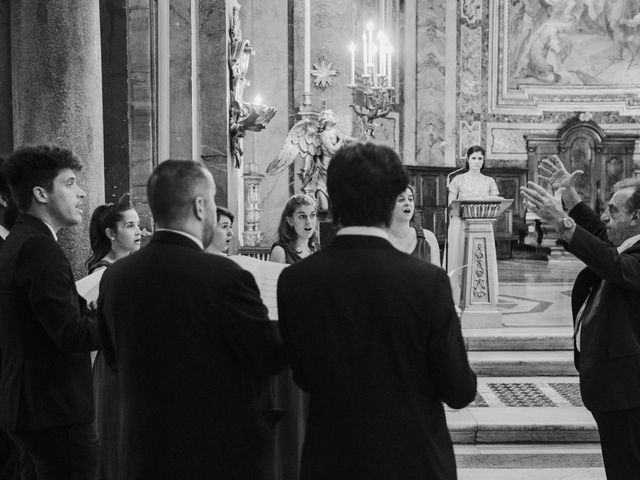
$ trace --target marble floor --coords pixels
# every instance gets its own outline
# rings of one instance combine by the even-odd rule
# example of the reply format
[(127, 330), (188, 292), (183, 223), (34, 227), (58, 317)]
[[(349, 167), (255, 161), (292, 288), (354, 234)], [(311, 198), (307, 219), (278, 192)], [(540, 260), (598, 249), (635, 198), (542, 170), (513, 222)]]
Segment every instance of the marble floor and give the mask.
[(547, 262), (531, 260), (498, 261), (499, 292), (498, 299), (498, 308), (503, 313), (503, 325), (524, 327), (533, 326), (568, 326), (572, 325), (570, 306), (570, 298), (572, 285), (579, 271), (584, 268), (584, 264), (577, 260), (560, 260)]

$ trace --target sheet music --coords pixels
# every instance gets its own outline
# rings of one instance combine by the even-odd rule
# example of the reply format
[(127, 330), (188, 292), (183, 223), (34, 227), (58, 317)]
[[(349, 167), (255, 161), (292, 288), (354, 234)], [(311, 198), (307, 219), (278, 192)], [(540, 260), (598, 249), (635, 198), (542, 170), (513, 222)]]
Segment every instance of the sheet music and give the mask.
[(268, 310), (268, 315), (271, 320), (278, 320), (277, 299), (277, 284), (279, 276), (283, 269), (289, 265), (280, 263), (264, 261), (252, 257), (241, 255), (227, 257), (235, 262), (244, 269), (252, 273), (259, 289), (262, 300)]
[(91, 274), (77, 281), (76, 286), (79, 295), (80, 295), (89, 303), (97, 300), (99, 292), (99, 287), (101, 279), (106, 267), (98, 268)]

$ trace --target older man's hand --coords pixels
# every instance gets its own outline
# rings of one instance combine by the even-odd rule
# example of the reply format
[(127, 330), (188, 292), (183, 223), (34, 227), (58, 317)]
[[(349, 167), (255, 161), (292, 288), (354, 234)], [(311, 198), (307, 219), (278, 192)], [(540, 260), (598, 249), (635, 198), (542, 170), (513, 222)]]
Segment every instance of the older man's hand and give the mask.
[(552, 188), (554, 192), (561, 188), (569, 189), (573, 189), (577, 178), (584, 173), (582, 170), (577, 170), (571, 173), (567, 171), (562, 162), (557, 155), (552, 155), (549, 157), (543, 158), (538, 167), (538, 178), (547, 182)]
[(526, 187), (521, 187), (520, 191), (523, 198), (523, 202), (526, 208), (540, 217), (544, 221), (556, 227), (560, 226), (564, 217), (566, 216), (563, 210), (562, 205), (561, 197), (565, 187), (559, 188), (553, 195), (545, 189), (534, 182), (529, 181)]

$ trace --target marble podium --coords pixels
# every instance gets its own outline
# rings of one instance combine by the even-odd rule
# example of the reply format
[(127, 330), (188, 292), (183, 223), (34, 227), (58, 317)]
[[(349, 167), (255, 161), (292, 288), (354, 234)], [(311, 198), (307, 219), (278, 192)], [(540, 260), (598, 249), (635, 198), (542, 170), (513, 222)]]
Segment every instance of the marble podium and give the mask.
[(460, 306), (462, 310), (461, 322), (463, 328), (489, 328), (502, 326), (502, 314), (497, 308), (498, 283), (497, 262), (493, 224), (498, 217), (513, 204), (513, 199), (493, 198), (474, 200), (454, 200), (450, 206), (450, 211), (453, 216), (459, 216), (463, 222), (464, 244), (462, 280), (462, 298)]

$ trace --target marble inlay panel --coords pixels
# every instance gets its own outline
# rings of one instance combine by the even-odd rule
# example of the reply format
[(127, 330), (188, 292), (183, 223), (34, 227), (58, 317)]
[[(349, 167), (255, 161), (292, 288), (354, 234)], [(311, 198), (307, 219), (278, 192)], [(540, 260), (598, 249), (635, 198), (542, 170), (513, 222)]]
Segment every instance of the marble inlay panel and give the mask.
[(459, 51), (460, 59), (458, 63), (460, 71), (459, 78), (459, 90), (460, 92), (459, 103), (460, 114), (465, 114), (481, 111), (481, 93), (482, 71), (481, 63), (482, 59), (482, 31), (480, 27), (470, 27), (464, 24), (460, 24), (460, 49)]
[(444, 143), (445, 133), (444, 129), (445, 87), (445, 55), (446, 41), (444, 28), (446, 6), (444, 0), (436, 0), (432, 2), (419, 2), (418, 7), (417, 38), (417, 70), (416, 93), (417, 110), (416, 121), (416, 159), (418, 164), (435, 165), (444, 165)]

